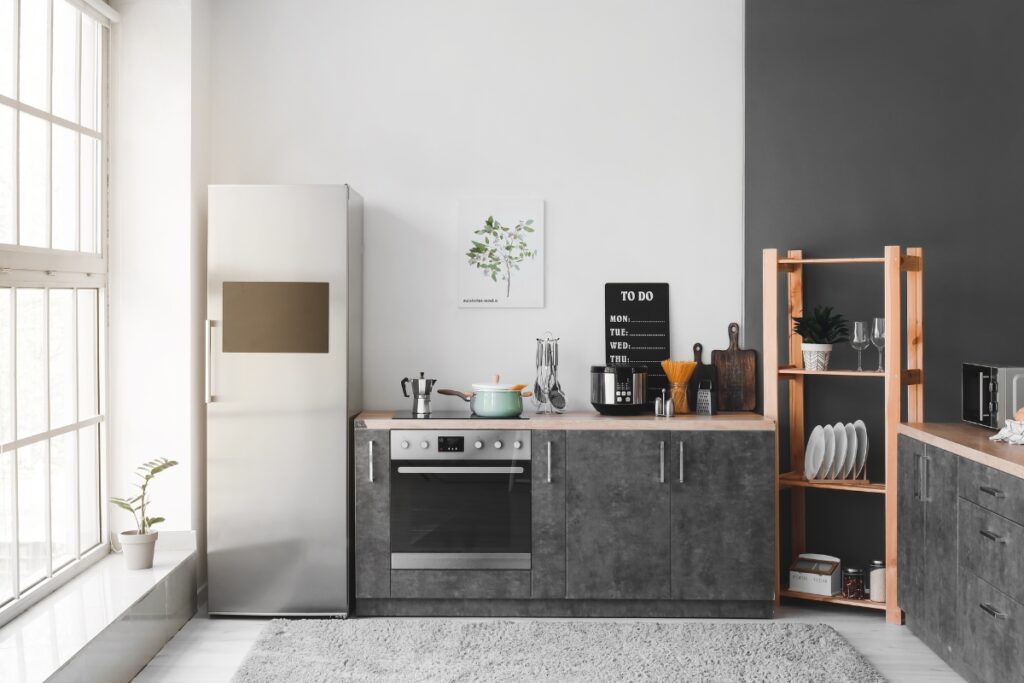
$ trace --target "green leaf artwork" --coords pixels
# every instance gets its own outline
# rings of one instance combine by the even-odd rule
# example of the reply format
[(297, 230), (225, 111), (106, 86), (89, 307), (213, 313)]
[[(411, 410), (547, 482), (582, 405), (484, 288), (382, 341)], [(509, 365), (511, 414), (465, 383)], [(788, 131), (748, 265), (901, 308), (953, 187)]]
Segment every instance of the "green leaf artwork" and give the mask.
[(136, 476), (142, 480), (134, 486), (140, 491), (136, 496), (129, 498), (110, 498), (110, 502), (116, 506), (132, 514), (139, 534), (142, 535), (147, 533), (153, 525), (165, 521), (163, 517), (147, 517), (147, 509), (150, 503), (148, 492), (148, 487), (152, 479), (161, 472), (179, 464), (177, 461), (161, 458), (147, 462), (137, 468)]
[(465, 253), (469, 264), (481, 270), (483, 275), (496, 282), (500, 279), (506, 283), (506, 298), (510, 297), (513, 271), (520, 271), (520, 264), (529, 259), (535, 258), (538, 250), (529, 248), (527, 234), (535, 231), (533, 227), (534, 219), (521, 220), (512, 228), (504, 226), (490, 215), (482, 227), (474, 232), (480, 239), (471, 239), (471, 248)]

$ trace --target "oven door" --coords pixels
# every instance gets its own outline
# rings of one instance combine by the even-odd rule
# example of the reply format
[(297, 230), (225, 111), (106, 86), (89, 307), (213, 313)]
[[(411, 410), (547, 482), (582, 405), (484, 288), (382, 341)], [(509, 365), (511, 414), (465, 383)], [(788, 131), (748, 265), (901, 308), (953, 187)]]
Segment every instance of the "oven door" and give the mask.
[(531, 527), (530, 460), (485, 460), (446, 459), (442, 460), (391, 460), (391, 535), (392, 569), (530, 569)]
[(964, 421), (990, 428), (997, 428), (996, 412), (994, 388), (996, 379), (995, 375), (996, 369), (988, 366), (964, 363), (962, 373), (962, 416)]

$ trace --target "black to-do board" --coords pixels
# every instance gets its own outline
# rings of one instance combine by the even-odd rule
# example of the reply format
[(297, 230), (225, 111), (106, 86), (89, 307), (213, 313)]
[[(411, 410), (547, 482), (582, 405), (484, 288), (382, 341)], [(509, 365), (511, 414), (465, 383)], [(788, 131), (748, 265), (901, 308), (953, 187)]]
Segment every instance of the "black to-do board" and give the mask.
[(660, 361), (670, 358), (669, 315), (669, 285), (665, 283), (606, 283), (605, 290), (606, 363), (610, 365), (628, 365), (632, 367), (646, 367), (648, 374), (648, 402), (652, 402), (668, 384)]

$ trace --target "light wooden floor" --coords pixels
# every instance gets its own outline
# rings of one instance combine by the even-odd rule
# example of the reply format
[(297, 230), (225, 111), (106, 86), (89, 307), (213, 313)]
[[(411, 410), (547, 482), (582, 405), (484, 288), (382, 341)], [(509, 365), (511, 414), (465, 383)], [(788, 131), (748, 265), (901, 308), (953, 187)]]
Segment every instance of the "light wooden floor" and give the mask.
[[(824, 605), (820, 606), (784, 606), (776, 615), (779, 620), (828, 624), (834, 627), (892, 683), (915, 682), (942, 683), (963, 681), (960, 677), (948, 667), (906, 628), (886, 625), (880, 613)], [(176, 635), (135, 679), (135, 683), (221, 683), (229, 680), (266, 623), (266, 619), (247, 619), (209, 618), (199, 613)]]

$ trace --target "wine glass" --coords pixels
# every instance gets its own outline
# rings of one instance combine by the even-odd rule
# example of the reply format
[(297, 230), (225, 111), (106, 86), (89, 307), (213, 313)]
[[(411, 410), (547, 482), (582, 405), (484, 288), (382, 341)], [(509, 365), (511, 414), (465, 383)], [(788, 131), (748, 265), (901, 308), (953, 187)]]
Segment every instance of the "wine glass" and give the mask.
[(871, 344), (868, 333), (866, 322), (854, 322), (854, 328), (853, 335), (850, 342), (852, 347), (857, 351), (858, 363), (857, 371), (863, 371), (862, 362), (862, 351), (869, 347)]
[(884, 372), (883, 359), (883, 350), (885, 346), (885, 318), (874, 318), (871, 336), (871, 343), (878, 349), (879, 357), (879, 361), (878, 372)]

